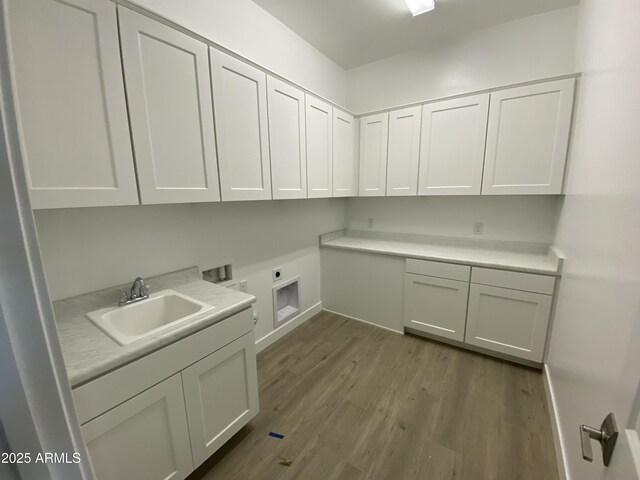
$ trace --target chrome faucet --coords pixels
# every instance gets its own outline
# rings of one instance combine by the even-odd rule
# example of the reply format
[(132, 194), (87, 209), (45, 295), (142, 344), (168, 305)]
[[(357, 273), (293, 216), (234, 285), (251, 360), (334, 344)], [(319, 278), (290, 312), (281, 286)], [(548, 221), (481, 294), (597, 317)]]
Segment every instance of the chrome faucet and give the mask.
[(122, 291), (118, 305), (123, 306), (127, 305), (144, 300), (149, 298), (149, 293), (148, 288), (144, 281), (143, 277), (137, 277), (134, 281), (128, 294), (126, 291)]

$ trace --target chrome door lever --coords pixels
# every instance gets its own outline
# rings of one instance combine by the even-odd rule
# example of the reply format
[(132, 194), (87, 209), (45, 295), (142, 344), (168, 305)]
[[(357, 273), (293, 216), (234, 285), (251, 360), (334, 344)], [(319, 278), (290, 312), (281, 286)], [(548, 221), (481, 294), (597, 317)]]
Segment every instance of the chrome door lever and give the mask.
[(583, 459), (590, 462), (593, 462), (593, 454), (590, 441), (593, 439), (599, 442), (602, 448), (603, 462), (605, 466), (609, 465), (611, 458), (618, 436), (618, 430), (613, 413), (609, 413), (603, 422), (600, 429), (598, 429), (585, 425), (580, 425), (580, 430), (582, 453)]

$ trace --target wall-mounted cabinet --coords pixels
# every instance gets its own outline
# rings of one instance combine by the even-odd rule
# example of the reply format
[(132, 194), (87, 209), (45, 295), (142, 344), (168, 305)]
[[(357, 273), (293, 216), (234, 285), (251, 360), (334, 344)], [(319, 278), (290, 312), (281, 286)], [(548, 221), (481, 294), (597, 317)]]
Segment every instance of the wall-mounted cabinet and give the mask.
[(359, 120), (347, 113), (333, 107), (333, 197), (349, 197), (358, 195), (358, 164), (356, 147), (359, 134)]
[(384, 113), (360, 117), (360, 159), (359, 196), (384, 196), (386, 193), (387, 171), (387, 155), (389, 124), (389, 113)]
[(219, 201), (218, 169), (215, 142), (208, 53), (207, 45), (176, 30), (126, 8), (119, 7), (120, 31), (131, 127), (141, 199), (143, 204)]
[(333, 108), (327, 103), (307, 94), (305, 100), (306, 141), (307, 169), (307, 192), (309, 198), (331, 197), (333, 193)]
[(300, 90), (269, 75), (267, 80), (268, 96), (269, 139), (271, 164), (272, 190), (273, 199), (292, 199), (307, 198), (307, 177), (305, 111), (305, 94)]
[(408, 196), (417, 194), (419, 153), (420, 148), (421, 106), (416, 106), (389, 112), (389, 119), (386, 196)]
[(562, 190), (574, 97), (574, 79), (566, 79), (498, 91), (491, 93), (482, 194), (560, 194)]
[(422, 107), (422, 126), (419, 181), (418, 190), (419, 195), (479, 195), (481, 191), (482, 176), (489, 100), (489, 93), (427, 104)]
[(210, 59), (220, 180), (222, 200), (262, 200), (271, 199), (271, 171), (269, 151), (266, 73), (238, 59), (210, 47)]
[(98, 0), (12, 0), (7, 3), (8, 22), (20, 140), (32, 205), (34, 209), (138, 204), (138, 198), (129, 130), (118, 38), (118, 29), (115, 3)]

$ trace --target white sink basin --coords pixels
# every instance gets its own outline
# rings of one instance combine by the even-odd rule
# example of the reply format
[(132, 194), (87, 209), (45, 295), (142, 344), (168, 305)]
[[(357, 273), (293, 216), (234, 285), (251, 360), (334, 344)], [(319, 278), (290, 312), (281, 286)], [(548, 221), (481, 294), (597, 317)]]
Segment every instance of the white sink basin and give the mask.
[(175, 325), (180, 322), (192, 319), (214, 309), (212, 306), (171, 290), (165, 290), (151, 295), (149, 299), (121, 307), (111, 307), (88, 313), (87, 317), (99, 328), (121, 345), (125, 345), (144, 337)]

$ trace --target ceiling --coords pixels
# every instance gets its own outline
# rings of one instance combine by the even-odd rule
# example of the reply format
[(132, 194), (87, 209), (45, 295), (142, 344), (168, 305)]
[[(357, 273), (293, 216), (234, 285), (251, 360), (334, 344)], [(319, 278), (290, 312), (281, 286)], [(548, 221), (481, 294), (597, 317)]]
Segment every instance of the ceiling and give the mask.
[(440, 39), (516, 19), (577, 4), (580, 0), (436, 0), (436, 7), (434, 11), (416, 17), (412, 16), (404, 0), (253, 0), (259, 5), (294, 31), (309, 43), (345, 69), (349, 69), (426, 45)]

